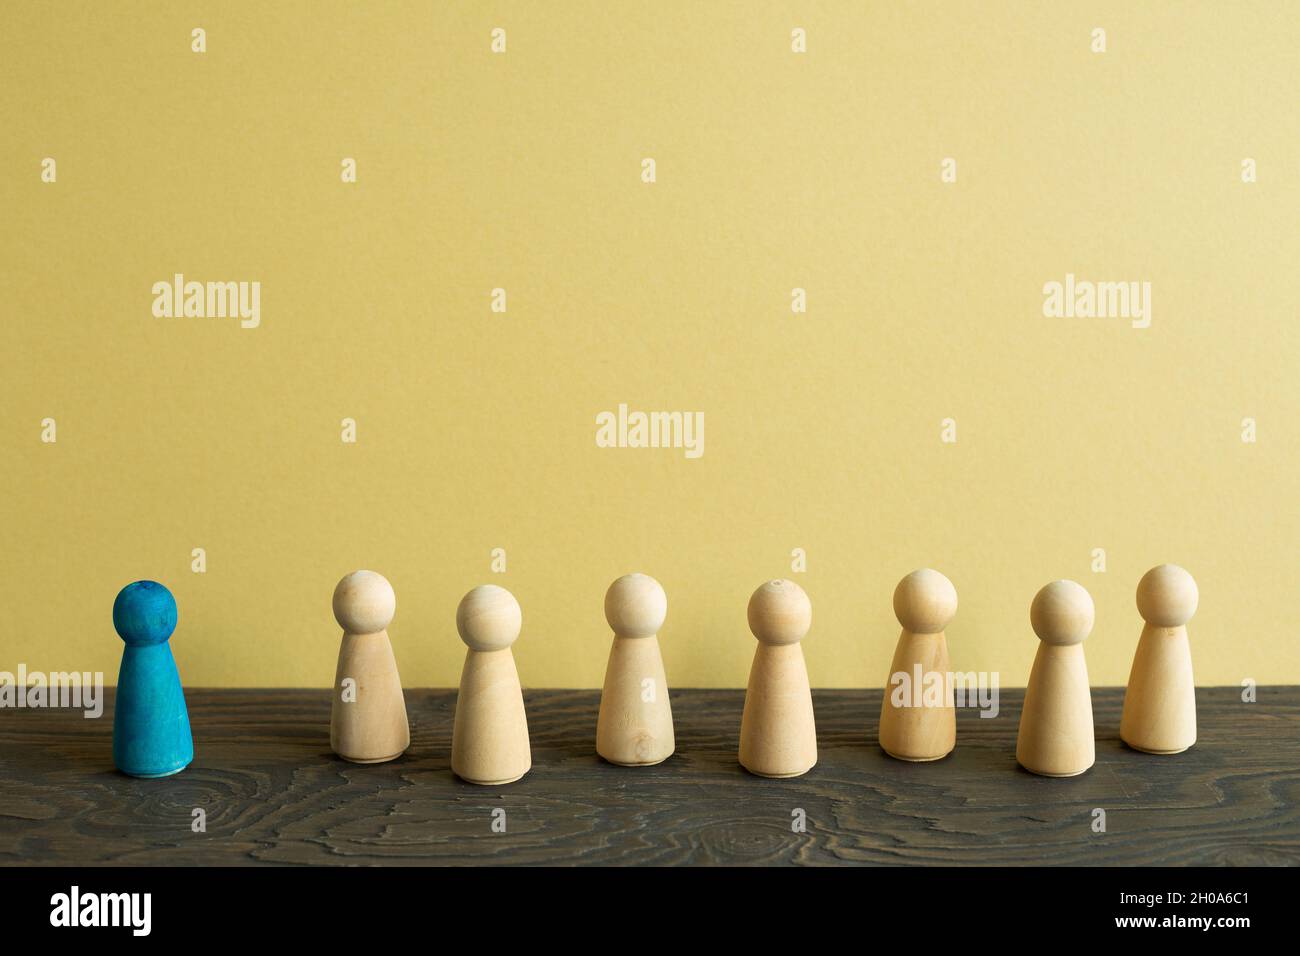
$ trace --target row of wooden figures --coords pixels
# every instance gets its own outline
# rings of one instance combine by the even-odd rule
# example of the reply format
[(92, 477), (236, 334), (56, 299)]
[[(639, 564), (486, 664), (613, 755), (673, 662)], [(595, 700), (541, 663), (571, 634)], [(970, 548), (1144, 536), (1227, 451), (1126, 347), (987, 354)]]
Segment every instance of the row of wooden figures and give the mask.
[[(531, 750), (521, 686), (511, 650), (523, 623), (520, 606), (509, 590), (486, 584), (468, 592), (457, 607), (457, 631), (467, 647), (453, 724), (451, 768), (470, 784), (499, 785), (519, 780), (531, 767)], [(801, 587), (790, 580), (772, 580), (757, 588), (748, 604), (748, 624), (758, 642), (748, 682), (740, 731), (739, 762), (753, 774), (768, 777), (798, 777), (816, 765), (817, 743), (810, 687), (800, 642), (811, 626), (811, 602)], [(1095, 754), (1090, 690), (1082, 644), (1094, 625), (1094, 605), (1087, 591), (1074, 581), (1056, 581), (1042, 588), (1031, 603), (1030, 622), (1040, 641), (1027, 686), (1017, 740), (1017, 761), (1029, 771), (1048, 776), (1070, 777), (1091, 768)], [(137, 776), (166, 776), (187, 766), (194, 754), (181, 686), (167, 642), (176, 624), (176, 604), (164, 586), (146, 580), (125, 587), (114, 606), (114, 625), (126, 643), (115, 708), (114, 755), (118, 768)], [(344, 632), (338, 657), (331, 716), (331, 747), (340, 756), (355, 763), (379, 763), (398, 758), (410, 745), (407, 709), (387, 629), (396, 611), (394, 590), (382, 575), (363, 569), (343, 577), (333, 594), (333, 612)], [(629, 767), (657, 765), (675, 751), (674, 726), (658, 636), (668, 610), (665, 592), (655, 579), (640, 573), (616, 579), (605, 596), (605, 614), (614, 635), (599, 707), (595, 749), (607, 762)], [(957, 612), (957, 591), (943, 573), (923, 568), (901, 579), (892, 602), (902, 627), (880, 713), (879, 741), (889, 755), (907, 761), (937, 761), (956, 747), (956, 719), (945, 630)], [(1198, 592), (1190, 573), (1172, 564), (1150, 570), (1137, 585), (1137, 608), (1146, 622), (1138, 643), (1123, 706), (1120, 736), (1133, 749), (1159, 754), (1180, 753), (1196, 741), (1196, 715), (1187, 623), (1197, 608)], [(943, 695), (891, 694), (895, 676), (919, 673), (944, 678)]]

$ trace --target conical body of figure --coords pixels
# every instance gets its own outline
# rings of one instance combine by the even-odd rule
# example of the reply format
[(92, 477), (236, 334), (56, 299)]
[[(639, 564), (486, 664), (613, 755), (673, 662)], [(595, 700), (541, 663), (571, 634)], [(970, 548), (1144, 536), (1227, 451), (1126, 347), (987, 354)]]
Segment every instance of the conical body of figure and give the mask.
[(614, 634), (599, 707), (596, 748), (599, 755), (611, 763), (624, 766), (657, 765), (674, 752), (675, 740), (669, 693), (657, 635), (666, 617), (667, 603), (665, 592), (655, 579), (643, 574), (629, 574), (613, 582), (605, 596), (605, 615)]
[(466, 782), (483, 785), (498, 785), (517, 781), (531, 769), (531, 749), (521, 686), (511, 648), (520, 633), (523, 615), (512, 593), (495, 585), (482, 585), (465, 594), (457, 610), (457, 631), (468, 648), (461, 677), (453, 727), (451, 767), (455, 774)]
[(882, 703), (879, 733), (880, 746), (890, 755), (899, 759), (918, 762), (938, 760), (952, 752), (956, 741), (956, 719), (945, 630), (957, 611), (957, 595), (952, 583), (942, 573), (929, 569), (920, 569), (904, 577), (895, 590), (893, 600), (894, 611), (903, 628), (893, 657)]
[(406, 751), (410, 743), (409, 725), (401, 682), (387, 629), (395, 613), (395, 595), (389, 582), (378, 573), (361, 569), (346, 576), (337, 584), (333, 598), (333, 612), (343, 631), (334, 684), (331, 717), (331, 748), (343, 759), (357, 763), (378, 763), (393, 760)]
[(1199, 598), (1197, 586), (1191, 575), (1179, 566), (1165, 564), (1149, 570), (1137, 586), (1137, 607), (1145, 622), (1137, 647), (1125, 694), (1120, 730), (1121, 739), (1133, 749), (1156, 754), (1179, 754), (1193, 745), (1197, 736), (1195, 694), (1190, 647), (1186, 625), (1196, 611)]
[(1075, 776), (1089, 769), (1095, 761), (1095, 740), (1089, 681), (1082, 643), (1093, 627), (1095, 611), (1089, 592), (1075, 582), (1062, 580), (1047, 585), (1038, 592), (1030, 609), (1031, 624), (1040, 641), (1026, 689), (1017, 742), (1016, 758), (1023, 768), (1039, 775), (1061, 777)]
[(792, 777), (804, 774), (817, 763), (816, 729), (809, 682), (800, 642), (811, 626), (811, 604), (804, 590), (790, 580), (773, 580), (755, 590), (748, 606), (748, 623), (759, 643), (751, 667), (743, 711), (739, 747), (739, 761), (749, 772), (765, 777)]
[(153, 581), (138, 581), (121, 589), (112, 608), (114, 628), (126, 644), (119, 673), (114, 711), (113, 760), (120, 771), (136, 777), (164, 777), (178, 772), (190, 764), (194, 755), (191, 730), (181, 680), (168, 641), (179, 621), (175, 600), (167, 588)]

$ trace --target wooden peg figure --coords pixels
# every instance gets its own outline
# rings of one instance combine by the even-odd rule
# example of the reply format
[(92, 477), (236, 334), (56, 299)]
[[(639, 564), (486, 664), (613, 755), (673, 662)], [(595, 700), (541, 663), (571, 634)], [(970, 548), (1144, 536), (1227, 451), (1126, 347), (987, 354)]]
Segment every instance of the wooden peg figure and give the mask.
[(356, 763), (378, 763), (393, 760), (406, 751), (410, 743), (408, 719), (401, 682), (387, 629), (395, 613), (395, 595), (388, 580), (376, 572), (361, 569), (346, 576), (337, 585), (332, 599), (334, 616), (344, 631), (338, 656), (331, 712), (331, 747), (341, 758)]
[(1017, 761), (1027, 770), (1044, 776), (1067, 777), (1083, 773), (1095, 763), (1095, 742), (1089, 682), (1082, 643), (1093, 627), (1095, 612), (1093, 601), (1087, 591), (1074, 581), (1060, 580), (1044, 586), (1035, 597), (1030, 609), (1031, 624), (1040, 641), (1026, 689), (1017, 742)]
[(953, 751), (956, 740), (956, 719), (945, 630), (955, 615), (958, 603), (955, 588), (945, 575), (930, 569), (921, 569), (908, 574), (898, 583), (893, 598), (894, 611), (903, 628), (893, 657), (882, 703), (879, 733), (880, 746), (891, 756), (903, 760), (921, 762), (941, 759)]
[(1145, 622), (1137, 647), (1125, 695), (1120, 728), (1121, 740), (1134, 749), (1155, 754), (1177, 754), (1194, 745), (1197, 736), (1195, 695), (1191, 655), (1186, 625), (1197, 609), (1199, 596), (1196, 583), (1187, 571), (1175, 565), (1165, 564), (1149, 570), (1139, 582), (1136, 595), (1138, 610)]
[(112, 749), (115, 766), (125, 774), (145, 778), (165, 777), (179, 772), (191, 763), (194, 753), (191, 729), (180, 675), (168, 642), (178, 623), (178, 609), (172, 593), (164, 586), (154, 581), (136, 581), (119, 591), (112, 610), (113, 626), (125, 644), (118, 679), (114, 713)]
[(672, 713), (663, 662), (657, 637), (666, 617), (667, 601), (663, 587), (653, 578), (640, 573), (622, 576), (609, 587), (605, 597), (605, 616), (614, 633), (599, 708), (596, 748), (599, 755), (611, 763), (628, 767), (659, 764), (673, 753), (675, 743)]
[(522, 615), (518, 602), (509, 591), (494, 585), (482, 585), (467, 593), (457, 609), (457, 629), (467, 649), (460, 683), (453, 728), (451, 766), (454, 773), (466, 782), (483, 785), (498, 785), (515, 782), (531, 769), (531, 749), (521, 686), (511, 648), (521, 631)]
[(757, 588), (748, 605), (748, 624), (759, 643), (754, 656), (745, 699), (740, 736), (739, 761), (749, 772), (766, 777), (792, 777), (804, 774), (817, 763), (817, 742), (810, 686), (800, 642), (810, 629), (812, 612), (809, 598), (800, 586), (789, 580), (773, 580)]

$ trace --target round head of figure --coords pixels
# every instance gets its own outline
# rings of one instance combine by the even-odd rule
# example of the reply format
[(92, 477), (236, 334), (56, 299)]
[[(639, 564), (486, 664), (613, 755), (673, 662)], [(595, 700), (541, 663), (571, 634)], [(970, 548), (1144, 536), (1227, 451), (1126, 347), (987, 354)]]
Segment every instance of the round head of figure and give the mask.
[(809, 598), (799, 585), (789, 580), (767, 581), (753, 593), (748, 605), (748, 623), (753, 634), (762, 644), (781, 645), (793, 644), (802, 640), (810, 629), (812, 612)]
[(522, 620), (521, 609), (515, 597), (507, 590), (495, 585), (481, 585), (468, 592), (462, 599), (457, 610), (457, 627), (460, 637), (469, 648), (475, 651), (497, 651), (510, 647), (519, 636)]
[(1157, 627), (1171, 628), (1186, 625), (1197, 609), (1199, 597), (1197, 585), (1189, 572), (1175, 564), (1163, 564), (1148, 571), (1139, 582), (1136, 593), (1137, 606), (1140, 614), (1146, 622)]
[(621, 576), (611, 584), (606, 593), (604, 605), (606, 619), (616, 635), (626, 637), (644, 637), (657, 635), (666, 619), (667, 605), (666, 593), (657, 580), (645, 574), (635, 573)]
[(957, 594), (951, 581), (940, 572), (930, 569), (919, 569), (905, 576), (898, 584), (893, 596), (894, 611), (903, 628), (912, 634), (938, 634), (945, 630), (955, 615), (958, 604)]
[(142, 580), (128, 585), (119, 592), (113, 605), (113, 625), (118, 634), (127, 645), (136, 646), (159, 644), (167, 641), (177, 627), (178, 611), (173, 595), (166, 587), (154, 581)]
[(1093, 626), (1095, 615), (1094, 604), (1088, 592), (1078, 583), (1067, 580), (1058, 580), (1043, 587), (1037, 594), (1032, 602), (1030, 614), (1032, 629), (1044, 643), (1055, 645), (1071, 645), (1081, 643), (1089, 634)]
[(347, 634), (371, 634), (386, 630), (395, 614), (395, 595), (391, 585), (384, 576), (370, 570), (359, 570), (345, 576), (336, 586), (332, 602), (334, 617)]

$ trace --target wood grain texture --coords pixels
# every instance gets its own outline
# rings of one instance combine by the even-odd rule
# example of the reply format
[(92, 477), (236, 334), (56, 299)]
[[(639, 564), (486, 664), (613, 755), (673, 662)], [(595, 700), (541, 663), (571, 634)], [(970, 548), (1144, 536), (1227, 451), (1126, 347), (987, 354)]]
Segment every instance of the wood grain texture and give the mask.
[[(919, 765), (890, 759), (875, 744), (881, 691), (814, 691), (821, 759), (807, 776), (775, 781), (748, 775), (736, 761), (743, 691), (672, 691), (678, 741), (677, 753), (656, 767), (620, 768), (601, 761), (594, 752), (598, 691), (526, 691), (534, 755), (533, 772), (513, 785), (484, 788), (461, 783), (448, 768), (454, 691), (407, 691), (413, 745), (392, 763), (358, 767), (329, 752), (329, 697), (326, 691), (189, 690), (196, 757), (177, 777), (138, 781), (114, 771), (111, 753), (112, 695), (99, 721), (65, 710), (0, 710), (0, 864), (37, 864), (736, 864), (1295, 864), (1300, 862), (1300, 688), (1261, 688), (1257, 704), (1241, 704), (1236, 688), (1197, 689), (1202, 736), (1186, 754), (1162, 758), (1131, 751), (1118, 738), (1122, 690), (1096, 690), (1097, 763), (1082, 777), (1048, 780), (1017, 768), (1014, 750), (1022, 691), (1003, 690), (1000, 716), (990, 720), (959, 710), (957, 749), (944, 760)], [(192, 809), (207, 812), (207, 833), (191, 832)], [(1107, 810), (1107, 833), (1091, 831), (1092, 810)], [(491, 832), (493, 808), (506, 810), (507, 833)], [(807, 833), (790, 831), (794, 809), (807, 811)]]

